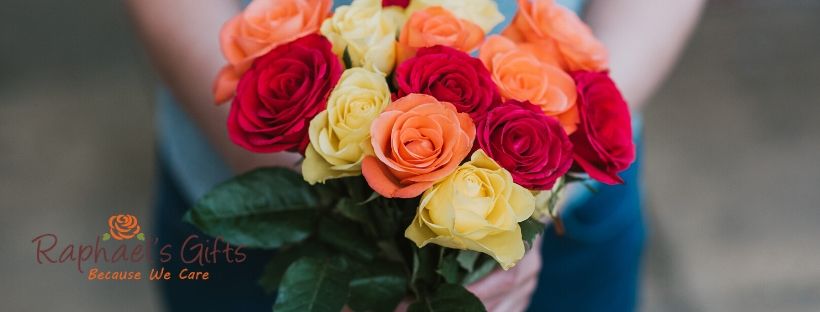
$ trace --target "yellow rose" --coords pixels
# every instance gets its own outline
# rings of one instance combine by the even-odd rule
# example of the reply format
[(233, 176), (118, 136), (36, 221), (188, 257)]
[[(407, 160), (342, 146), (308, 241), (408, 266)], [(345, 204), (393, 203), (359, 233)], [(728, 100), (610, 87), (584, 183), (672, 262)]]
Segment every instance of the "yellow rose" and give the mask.
[(350, 68), (343, 73), (337, 85), (329, 96), (326, 110), (318, 114), (310, 123), (309, 132), (310, 143), (307, 149), (302, 167), (304, 179), (311, 184), (322, 183), (329, 179), (360, 175), (362, 161), (364, 156), (373, 154), (370, 132), (371, 124), (391, 101), (391, 95), (384, 76), (361, 68)]
[(349, 5), (341, 6), (337, 8), (332, 17), (323, 22), (320, 31), (333, 45), (333, 52), (341, 57), (347, 48), (353, 67), (363, 67), (369, 70), (386, 75), (392, 71), (395, 65), (396, 57), (396, 38), (399, 25), (403, 22), (403, 16), (394, 10), (383, 11), (380, 0), (355, 0)]
[(410, 16), (417, 11), (432, 6), (440, 6), (451, 12), (459, 18), (467, 20), (480, 26), (486, 34), (490, 33), (493, 28), (504, 20), (504, 16), (499, 11), (496, 2), (492, 0), (412, 0), (406, 10), (406, 15)]
[(407, 15), (405, 13), (405, 9), (398, 6), (389, 6), (382, 8), (382, 15), (386, 15), (388, 19), (392, 21), (398, 33), (400, 31), (407, 19)]
[(415, 218), (405, 232), (405, 236), (414, 242), (420, 248), (430, 243), (452, 248), (473, 250), (492, 256), (505, 270), (511, 268), (524, 256), (525, 248), (519, 224), (533, 214), (535, 203), (534, 197), (531, 192), (513, 182), (511, 174), (486, 155), (481, 149), (473, 153), (471, 160), (462, 165), (454, 172), (428, 190), (423, 194)]

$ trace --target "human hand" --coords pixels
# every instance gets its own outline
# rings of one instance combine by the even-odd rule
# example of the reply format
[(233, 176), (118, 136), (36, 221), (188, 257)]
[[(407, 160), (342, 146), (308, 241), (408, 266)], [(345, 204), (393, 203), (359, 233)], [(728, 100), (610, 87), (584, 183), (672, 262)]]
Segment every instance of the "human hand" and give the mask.
[(533, 293), (537, 285), (538, 277), (541, 268), (542, 262), (540, 250), (541, 244), (541, 237), (539, 236), (535, 241), (532, 248), (518, 264), (508, 271), (497, 270), (484, 278), (473, 284), (467, 286), (467, 289), (477, 296), (485, 306), (488, 312), (507, 312), (524, 311), (529, 305)]

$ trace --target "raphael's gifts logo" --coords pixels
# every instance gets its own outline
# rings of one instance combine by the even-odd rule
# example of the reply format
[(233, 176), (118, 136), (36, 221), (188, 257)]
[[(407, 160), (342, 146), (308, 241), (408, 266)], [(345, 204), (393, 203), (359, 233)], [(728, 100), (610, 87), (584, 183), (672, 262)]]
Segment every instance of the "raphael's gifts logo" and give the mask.
[[(56, 234), (50, 233), (42, 234), (32, 239), (35, 249), (35, 259), (38, 264), (57, 264), (74, 263), (78, 272), (85, 275), (88, 280), (169, 280), (173, 279), (188, 280), (207, 280), (211, 278), (210, 272), (202, 269), (208, 264), (224, 263), (239, 264), (245, 262), (247, 255), (242, 251), (243, 247), (230, 244), (220, 237), (212, 238), (192, 234), (179, 244), (165, 243), (160, 246), (159, 237), (150, 237), (143, 233), (137, 217), (129, 214), (111, 215), (107, 220), (108, 231), (97, 236), (93, 244), (71, 242), (66, 244), (61, 242)], [(139, 263), (159, 264), (159, 267), (153, 267), (147, 272), (136, 270), (112, 270), (104, 268)], [(180, 260), (185, 265), (177, 272), (170, 272), (161, 265)], [(193, 269), (187, 266), (199, 266)]]
[(130, 214), (120, 215), (112, 215), (108, 220), (109, 232), (102, 235), (102, 240), (106, 241), (112, 238), (116, 240), (127, 240), (136, 237), (139, 241), (144, 241), (145, 237), (144, 233), (141, 233), (141, 228), (136, 217)]

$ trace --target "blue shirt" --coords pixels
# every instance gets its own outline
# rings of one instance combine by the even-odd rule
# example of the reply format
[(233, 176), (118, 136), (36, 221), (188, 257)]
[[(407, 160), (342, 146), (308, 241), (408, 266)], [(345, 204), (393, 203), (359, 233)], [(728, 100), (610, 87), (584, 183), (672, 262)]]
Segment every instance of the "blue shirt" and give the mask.
[[(186, 114), (166, 88), (160, 88), (158, 96), (158, 107), (156, 111), (158, 124), (160, 158), (166, 162), (178, 184), (182, 187), (187, 199), (192, 202), (198, 199), (214, 186), (219, 183), (232, 177), (233, 173), (190, 118)], [(494, 34), (504, 29), (511, 21), (517, 8), (516, 0), (500, 0), (498, 4), (499, 9), (505, 17), (504, 22), (494, 28)], [(563, 5), (577, 12), (581, 12), (584, 0), (557, 0)], [(587, 196), (581, 195), (576, 195), (574, 201), (582, 201)], [(582, 194), (584, 190), (580, 189), (570, 190), (573, 194)], [(337, 1), (336, 6), (348, 3), (350, 1)], [(209, 102), (202, 105), (210, 105)]]

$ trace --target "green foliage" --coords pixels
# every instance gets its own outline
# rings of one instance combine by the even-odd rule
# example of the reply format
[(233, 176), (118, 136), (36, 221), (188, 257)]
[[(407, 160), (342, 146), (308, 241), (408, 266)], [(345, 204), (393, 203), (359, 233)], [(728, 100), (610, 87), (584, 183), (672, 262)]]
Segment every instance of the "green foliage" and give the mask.
[(414, 303), (409, 307), (408, 312), (436, 312), (440, 311), (457, 312), (470, 312), (487, 311), (480, 300), (461, 285), (453, 284), (444, 284), (436, 289), (436, 291)]
[(417, 289), (422, 288), (432, 285), (436, 282), (436, 275), (437, 263), (441, 247), (434, 245), (427, 245), (425, 247), (415, 250), (413, 262), (412, 280), (414, 285)]
[(468, 272), (468, 273), (473, 272), (475, 265), (476, 261), (481, 253), (469, 250), (460, 250), (456, 259), (460, 266), (462, 268)]
[[(419, 199), (388, 199), (375, 194), (362, 177), (353, 177), (329, 181), (325, 184), (310, 186), (296, 173), (284, 168), (264, 168), (239, 176), (217, 186), (199, 201), (186, 215), (185, 219), (211, 236), (220, 236), (230, 243), (253, 248), (279, 249), (266, 267), (258, 282), (267, 292), (279, 291), (274, 311), (338, 311), (346, 304), (355, 311), (392, 311), (411, 289), (419, 300), (411, 306), (410, 311), (485, 311), (480, 301), (462, 286), (479, 280), (498, 266), (494, 259), (476, 252), (449, 249), (434, 245), (418, 248), (403, 236), (404, 230), (412, 219)], [(543, 229), (543, 225), (532, 219), (521, 223), (523, 237), (529, 241)]]
[[(447, 252), (442, 258), (441, 256), (438, 266), (437, 273), (443, 278), (446, 283), (455, 284), (459, 282), (460, 272), (459, 270), (460, 266), (457, 260), (457, 252)], [(442, 248), (442, 252), (446, 251)]]
[(349, 307), (355, 311), (390, 311), (392, 312), (407, 292), (407, 276), (401, 263), (390, 262), (382, 261), (383, 262), (370, 263), (364, 267), (363, 273), (353, 279), (350, 284), (350, 297), (348, 301)]
[(523, 240), (529, 245), (527, 246), (532, 246), (533, 242), (538, 235), (542, 234), (546, 226), (545, 224), (541, 222), (534, 218), (530, 218), (519, 223), (521, 230)]
[(248, 247), (265, 248), (277, 248), (285, 244), (304, 240), (312, 233), (316, 226), (317, 210), (321, 205), (313, 189), (297, 173), (285, 168), (263, 168), (239, 176), (217, 186), (208, 193), (186, 214), (185, 219), (206, 233), (212, 236), (220, 236), (230, 243)]
[(342, 56), (343, 64), (346, 69), (352, 68), (353, 66), (351, 56), (348, 47), (346, 47), (343, 52), (343, 58)]
[(495, 260), (488, 256), (484, 256), (480, 257), (483, 258), (475, 269), (464, 277), (462, 281), (462, 285), (468, 285), (473, 283), (481, 279), (489, 274), (498, 267), (498, 263)]
[(258, 284), (263, 287), (267, 293), (272, 293), (278, 289), (282, 278), (289, 266), (297, 260), (304, 257), (325, 258), (331, 255), (330, 249), (323, 245), (317, 242), (309, 241), (303, 244), (280, 249), (266, 265)]
[(298, 260), (289, 266), (282, 280), (277, 299), (273, 309), (279, 312), (337, 312), (341, 310), (348, 298), (351, 278), (348, 261), (342, 257), (320, 259), (307, 257)]
[(389, 237), (393, 238), (397, 235), (401, 236), (400, 240), (408, 242), (403, 236), (404, 231), (409, 224), (415, 214), (415, 208), (418, 204), (418, 199), (389, 199), (380, 197), (369, 204), (374, 218), (378, 222), (374, 222), (380, 237)]
[(363, 201), (358, 203), (360, 205), (364, 205), (369, 203), (381, 197), (381, 195), (375, 192), (371, 192), (373, 193), (367, 198)]
[(370, 222), (368, 214), (368, 207), (355, 203), (353, 199), (345, 197), (338, 200), (335, 208), (337, 212), (346, 218), (360, 223), (364, 225)]
[(318, 233), (318, 238), (323, 242), (349, 255), (365, 261), (369, 261), (374, 259), (378, 250), (377, 246), (369, 239), (361, 233), (357, 224), (349, 221), (339, 220), (325, 216), (320, 222)]

